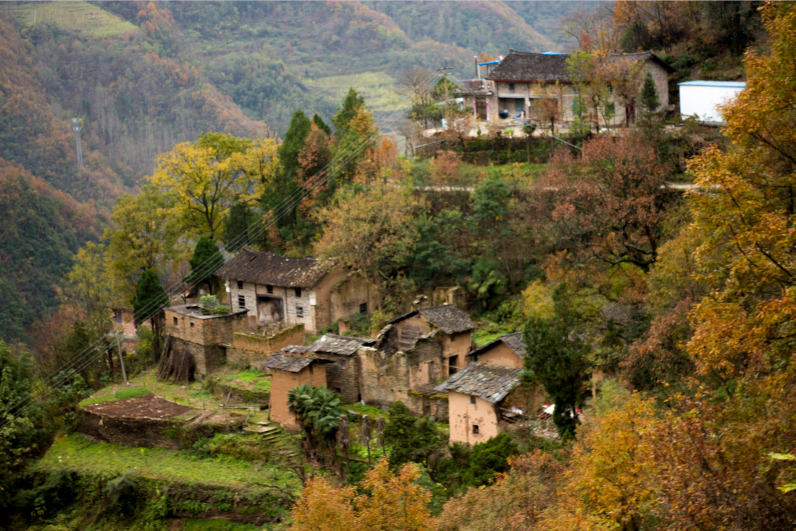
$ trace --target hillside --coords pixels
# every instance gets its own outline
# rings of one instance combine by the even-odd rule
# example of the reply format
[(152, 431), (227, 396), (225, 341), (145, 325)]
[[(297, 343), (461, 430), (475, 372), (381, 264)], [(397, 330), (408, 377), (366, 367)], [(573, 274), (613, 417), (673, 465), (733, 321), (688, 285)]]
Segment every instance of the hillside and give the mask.
[(56, 306), (58, 288), (62, 278), (71, 268), (73, 255), (87, 240), (98, 238), (100, 230), (97, 213), (92, 206), (79, 203), (67, 194), (56, 189), (42, 179), (34, 176), (20, 165), (0, 159), (0, 293), (4, 302), (0, 309), (0, 339), (17, 341), (23, 338), (23, 328)]

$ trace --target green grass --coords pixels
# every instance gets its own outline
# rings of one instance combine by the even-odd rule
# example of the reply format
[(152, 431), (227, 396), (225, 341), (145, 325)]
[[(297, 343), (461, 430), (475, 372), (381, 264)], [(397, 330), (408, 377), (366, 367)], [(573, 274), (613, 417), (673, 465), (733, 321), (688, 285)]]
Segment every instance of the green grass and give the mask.
[(375, 419), (379, 417), (384, 417), (389, 420), (389, 413), (382, 410), (376, 407), (372, 406), (364, 405), (358, 403), (356, 404), (343, 404), (342, 407), (344, 411), (355, 411), (359, 415), (367, 415), (371, 419)]
[(506, 325), (500, 325), (490, 322), (482, 323), (473, 333), (473, 342), (480, 347), (494, 340), (503, 335), (515, 332), (516, 330), (514, 326)]
[(270, 391), (270, 376), (256, 369), (246, 371), (233, 375), (223, 377), (225, 383), (233, 387), (240, 382), (235, 382), (235, 380), (239, 380), (244, 384), (252, 384), (243, 386), (244, 388), (259, 391)]
[(241, 524), (219, 519), (210, 519), (206, 520), (200, 519), (182, 519), (184, 526), (181, 530), (186, 531), (251, 531), (260, 530), (261, 528), (257, 526), (249, 524)]
[(137, 31), (137, 27), (132, 23), (125, 21), (93, 4), (81, 1), (34, 3), (23, 2), (14, 4), (1, 3), (0, 8), (23, 25), (30, 26), (39, 22), (43, 22), (55, 25), (64, 30), (79, 32), (85, 36), (97, 38), (108, 37)]
[(132, 470), (146, 478), (240, 488), (254, 483), (275, 484), (298, 490), (300, 484), (294, 475), (277, 468), (262, 466), (258, 470), (252, 463), (224, 456), (208, 458), (199, 458), (189, 452), (169, 450), (158, 448), (133, 448), (105, 442), (92, 442), (82, 436), (76, 434), (58, 438), (39, 463), (42, 469), (63, 469), (120, 474)]
[(78, 405), (83, 406), (128, 399), (154, 393), (150, 390), (142, 387), (132, 387), (130, 388), (124, 388), (112, 394), (96, 394), (81, 401)]

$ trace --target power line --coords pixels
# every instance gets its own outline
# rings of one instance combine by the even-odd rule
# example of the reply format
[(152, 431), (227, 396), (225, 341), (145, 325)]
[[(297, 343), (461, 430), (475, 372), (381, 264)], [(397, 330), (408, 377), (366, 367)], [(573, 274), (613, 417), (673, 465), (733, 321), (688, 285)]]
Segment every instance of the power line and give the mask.
[[(253, 223), (232, 241), (238, 244), (248, 244), (259, 236), (298, 205), (306, 197), (328, 181), (329, 175), (352, 160), (365, 149), (379, 136), (379, 131), (375, 131), (344, 152), (336, 155), (325, 167), (318, 172), (302, 187), (297, 189), (281, 202), (262, 219)], [(54, 372), (44, 378), (42, 382), (53, 381), (50, 387), (44, 383), (40, 384), (41, 390), (9, 408), (6, 412), (7, 417), (21, 413), (35, 401), (45, 396), (65, 383), (69, 373), (79, 372), (93, 363), (108, 349), (99, 349), (104, 341), (109, 341), (107, 337), (97, 341)], [(218, 269), (217, 260), (208, 259), (197, 268), (199, 277)], [(144, 316), (145, 321), (161, 310), (158, 303), (154, 301), (140, 311)], [(182, 279), (166, 291), (170, 298), (189, 285)], [(407, 105), (388, 114), (385, 125), (390, 123), (411, 107)], [(249, 229), (259, 225), (252, 235), (249, 234)], [(435, 76), (428, 84), (436, 82), (440, 76)], [(0, 422), (0, 427), (4, 426), (9, 420)], [(61, 383), (56, 383), (57, 378), (61, 378)], [(347, 159), (340, 163), (343, 158)]]

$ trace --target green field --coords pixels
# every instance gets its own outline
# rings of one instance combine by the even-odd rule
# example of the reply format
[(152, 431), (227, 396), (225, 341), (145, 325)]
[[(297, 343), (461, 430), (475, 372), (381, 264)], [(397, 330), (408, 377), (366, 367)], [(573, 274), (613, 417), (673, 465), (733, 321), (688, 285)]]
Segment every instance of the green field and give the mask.
[(256, 484), (273, 484), (298, 489), (300, 485), (294, 474), (276, 468), (224, 456), (201, 458), (186, 452), (156, 448), (135, 448), (104, 442), (93, 442), (80, 435), (74, 434), (57, 439), (40, 462), (41, 468), (49, 470), (61, 469), (118, 474), (133, 471), (145, 478), (228, 487), (243, 488)]
[(394, 92), (396, 84), (395, 79), (386, 74), (379, 72), (367, 72), (363, 73), (324, 77), (312, 79), (304, 79), (303, 82), (308, 86), (326, 93), (337, 101), (342, 101), (351, 87), (365, 96), (366, 105), (376, 112), (387, 113), (400, 109), (406, 105), (406, 100)]
[(77, 31), (86, 36), (97, 38), (107, 37), (136, 31), (137, 27), (133, 24), (125, 21), (95, 5), (80, 1), (33, 3), (24, 2), (12, 4), (8, 3), (0, 3), (0, 9), (23, 25), (30, 26), (40, 22), (54, 25), (66, 31)]

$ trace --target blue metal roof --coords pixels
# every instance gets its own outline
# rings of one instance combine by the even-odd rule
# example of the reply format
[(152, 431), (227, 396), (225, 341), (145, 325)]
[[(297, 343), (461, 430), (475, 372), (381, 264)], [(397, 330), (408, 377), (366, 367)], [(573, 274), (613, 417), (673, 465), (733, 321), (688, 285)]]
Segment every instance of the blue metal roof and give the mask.
[(543, 55), (567, 55), (566, 53), (562, 53), (558, 52), (549, 51), (547, 52), (542, 52)]
[(479, 63), (478, 66), (482, 66), (495, 64), (499, 64), (501, 62), (499, 61), (488, 61), (490, 62)]
[(697, 80), (693, 81), (684, 82), (677, 84), (680, 86), (703, 86), (712, 87), (735, 88), (746, 88), (746, 82), (724, 81), (715, 81)]

